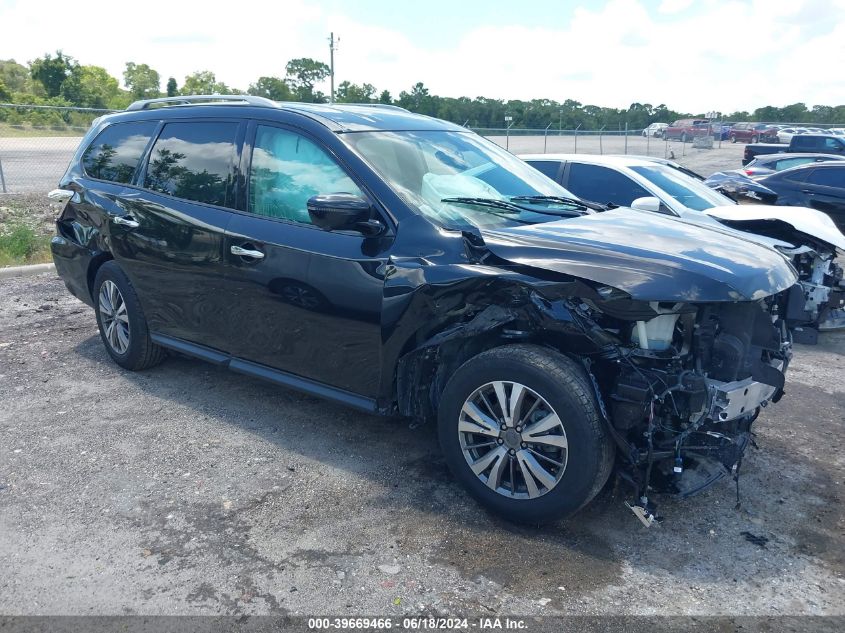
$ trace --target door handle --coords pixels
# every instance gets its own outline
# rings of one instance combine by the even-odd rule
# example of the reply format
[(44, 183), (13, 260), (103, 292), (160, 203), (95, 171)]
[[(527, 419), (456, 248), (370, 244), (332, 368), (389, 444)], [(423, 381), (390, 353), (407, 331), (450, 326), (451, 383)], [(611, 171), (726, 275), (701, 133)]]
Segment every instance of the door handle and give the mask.
[(114, 216), (112, 221), (116, 224), (128, 227), (129, 228), (136, 228), (140, 226), (139, 222), (127, 214), (126, 216)]
[(233, 255), (255, 259), (263, 259), (266, 255), (262, 252), (257, 250), (252, 250), (243, 248), (239, 246), (234, 245), (230, 247), (230, 251)]

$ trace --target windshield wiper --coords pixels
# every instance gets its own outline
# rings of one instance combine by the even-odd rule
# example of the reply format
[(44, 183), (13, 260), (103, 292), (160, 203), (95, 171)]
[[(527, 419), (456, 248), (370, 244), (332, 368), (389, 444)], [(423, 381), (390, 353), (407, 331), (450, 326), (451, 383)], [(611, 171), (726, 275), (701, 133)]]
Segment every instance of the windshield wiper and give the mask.
[[(560, 212), (543, 209), (532, 208), (509, 201), (493, 198), (471, 197), (454, 197), (450, 198), (443, 198), (440, 202), (463, 204), (506, 210), (519, 213), (526, 212), (562, 217), (572, 216), (572, 212)], [(583, 203), (574, 201), (579, 208), (589, 208)], [(523, 199), (522, 197), (515, 197), (510, 200), (518, 200)], [(530, 201), (530, 197), (524, 197), (525, 201)]]
[(614, 207), (617, 205), (604, 205), (583, 200), (558, 196), (530, 195), (532, 196), (517, 196), (509, 198), (512, 201), (540, 202), (547, 202), (565, 204), (587, 209), (598, 211), (604, 211)]
[[(502, 200), (493, 198), (467, 197), (442, 198), (440, 202), (472, 205), (507, 211), (513, 214), (520, 214), (524, 211), (529, 210), (524, 207)], [(500, 213), (495, 213), (491, 211), (491, 215), (495, 215), (526, 224), (530, 224), (531, 222)]]

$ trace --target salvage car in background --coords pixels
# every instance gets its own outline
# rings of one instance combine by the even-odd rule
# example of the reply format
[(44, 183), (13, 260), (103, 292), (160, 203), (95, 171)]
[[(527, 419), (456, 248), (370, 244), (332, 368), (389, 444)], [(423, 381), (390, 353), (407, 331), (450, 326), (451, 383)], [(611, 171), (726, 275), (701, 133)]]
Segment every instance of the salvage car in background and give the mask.
[(663, 132), (668, 125), (667, 123), (661, 123), (657, 122), (651, 124), (642, 131), (642, 137), (648, 137), (648, 136), (660, 138), (663, 134)]
[[(793, 305), (795, 320), (799, 325), (796, 334), (803, 342), (814, 343), (820, 325), (845, 303), (845, 290), (842, 286), (843, 269), (834, 261), (838, 252), (845, 255), (845, 236), (824, 213), (802, 206), (756, 206), (752, 208), (741, 205), (677, 169), (653, 160), (621, 156), (557, 155), (522, 155), (523, 160), (547, 174), (555, 173), (555, 180), (581, 198), (599, 203), (646, 209), (710, 225), (720, 223), (754, 235), (757, 240), (775, 247), (791, 259), (799, 273), (805, 301), (800, 311)], [(840, 314), (831, 316), (838, 322)]]
[(767, 124), (742, 122), (733, 124), (729, 133), (729, 138), (732, 143), (736, 143), (737, 141), (755, 143), (761, 140), (763, 131), (769, 127)]
[[(121, 366), (134, 371), (158, 364), (169, 349), (372, 413), (437, 420), (440, 443), (453, 476), (483, 505), (514, 520), (535, 523), (575, 513), (601, 489), (613, 468), (634, 487), (632, 509), (646, 525), (655, 517), (650, 495), (659, 488), (685, 497), (738, 470), (760, 408), (780, 399), (791, 354), (787, 320), (797, 273), (779, 253), (718, 225), (711, 228), (647, 212), (624, 209), (600, 212), (496, 145), (459, 126), (389, 106), (279, 103), (251, 95), (149, 99), (97, 120), (83, 140), (52, 198), (65, 201), (51, 246), (57, 270), (71, 292), (94, 308), (105, 351)], [(294, 302), (274, 291), (274, 281), (290, 282), (315, 286), (326, 302)], [(333, 288), (341, 275), (361, 297), (355, 312), (338, 305)]]
[(742, 169), (736, 171), (748, 176), (762, 176), (806, 164), (818, 162), (845, 160), (845, 156), (839, 156), (830, 154), (808, 153), (791, 153), (787, 154), (779, 153), (780, 154), (759, 155), (754, 158)]
[(683, 143), (690, 141), (694, 138), (706, 136), (710, 135), (711, 131), (708, 119), (681, 119), (674, 122), (663, 130), (663, 138), (670, 140), (679, 140)]
[[(805, 164), (767, 174), (750, 177), (751, 182), (764, 189), (769, 194), (767, 199), (779, 205), (810, 207), (829, 216), (833, 222), (841, 231), (845, 231), (845, 162), (842, 157), (831, 156), (826, 160), (814, 160)], [(725, 181), (730, 179), (731, 172), (721, 172), (714, 175), (705, 183), (714, 188), (725, 188)], [(745, 195), (745, 191), (737, 191), (741, 195)], [(721, 184), (719, 180), (719, 176), (723, 176)]]

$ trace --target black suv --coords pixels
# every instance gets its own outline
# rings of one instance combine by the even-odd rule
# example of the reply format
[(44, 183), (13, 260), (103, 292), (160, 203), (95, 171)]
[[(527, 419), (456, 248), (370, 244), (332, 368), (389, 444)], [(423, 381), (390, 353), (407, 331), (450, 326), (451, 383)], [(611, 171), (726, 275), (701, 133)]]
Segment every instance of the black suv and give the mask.
[(278, 103), (252, 96), (145, 101), (94, 122), (52, 197), (67, 200), (51, 244), (57, 270), (72, 293), (94, 308), (105, 348), (117, 364), (134, 371), (152, 367), (172, 350), (374, 413), (437, 420), (440, 443), (453, 474), (482, 504), (515, 520), (539, 522), (576, 512), (602, 488), (614, 465), (634, 489), (634, 511), (647, 524), (653, 517), (647, 492), (660, 489), (682, 495), (694, 493), (738, 467), (760, 407), (780, 398), (790, 351), (782, 315), (797, 274), (783, 256), (727, 230), (712, 230), (648, 212), (606, 209), (583, 202), (511, 154), (462, 127), (388, 106)]

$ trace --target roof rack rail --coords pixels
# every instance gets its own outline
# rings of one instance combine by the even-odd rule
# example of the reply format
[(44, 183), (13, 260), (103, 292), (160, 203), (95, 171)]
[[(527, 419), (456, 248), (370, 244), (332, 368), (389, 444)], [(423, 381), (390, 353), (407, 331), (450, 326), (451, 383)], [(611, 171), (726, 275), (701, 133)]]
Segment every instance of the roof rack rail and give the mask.
[(350, 105), (367, 107), (400, 110), (400, 111), (409, 112), (406, 108), (399, 106), (391, 104), (375, 103), (347, 103), (343, 104), (330, 104), (333, 105)]
[(140, 100), (131, 103), (125, 110), (132, 111), (149, 109), (153, 105), (159, 104), (182, 105), (188, 105), (219, 102), (236, 103), (266, 107), (278, 107), (278, 103), (264, 97), (249, 95), (192, 95), (188, 96), (169, 97)]

